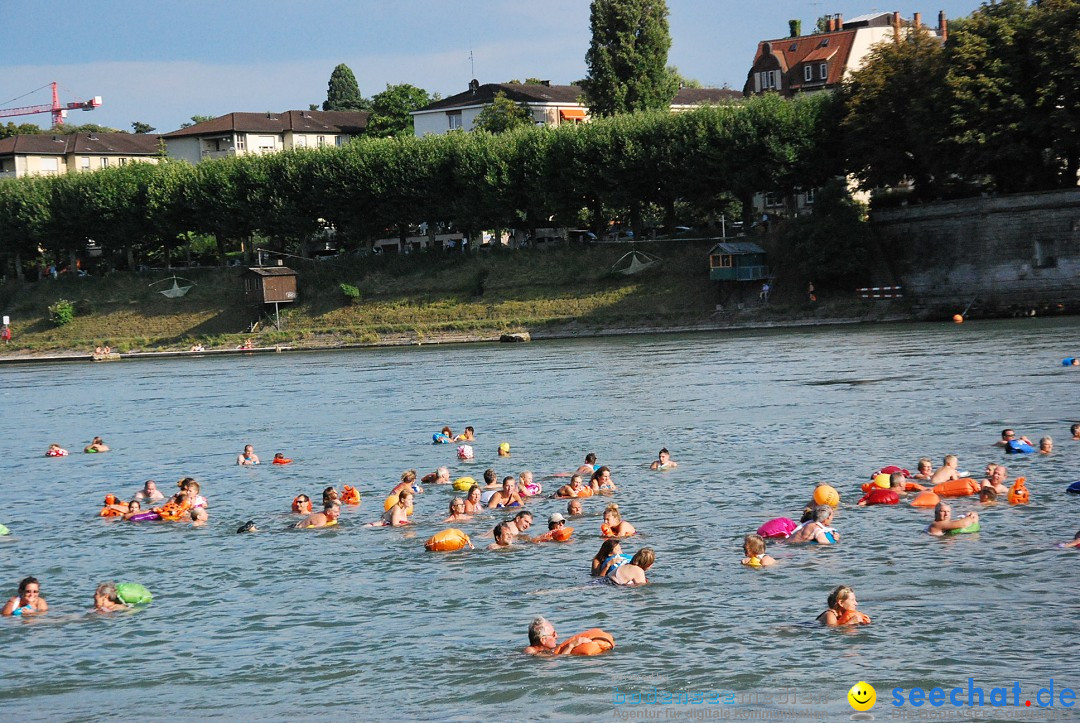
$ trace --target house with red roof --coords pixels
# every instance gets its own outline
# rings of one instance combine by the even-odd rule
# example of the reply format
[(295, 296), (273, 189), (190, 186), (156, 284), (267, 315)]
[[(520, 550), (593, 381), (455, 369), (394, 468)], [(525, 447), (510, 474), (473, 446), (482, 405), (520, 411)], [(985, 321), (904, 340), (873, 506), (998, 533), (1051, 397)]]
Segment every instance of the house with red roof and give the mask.
[(160, 157), (159, 134), (134, 134), (115, 132), (81, 132), (72, 134), (21, 134), (0, 139), (0, 179), (40, 175), (47, 176), (79, 171), (91, 171), (140, 161), (156, 163)]

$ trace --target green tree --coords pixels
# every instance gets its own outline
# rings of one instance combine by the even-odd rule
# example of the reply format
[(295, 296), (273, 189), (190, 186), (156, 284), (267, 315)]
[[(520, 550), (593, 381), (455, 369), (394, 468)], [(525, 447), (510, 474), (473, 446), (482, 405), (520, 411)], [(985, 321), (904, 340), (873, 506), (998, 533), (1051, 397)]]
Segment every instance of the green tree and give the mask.
[(890, 41), (874, 46), (861, 68), (852, 74), (843, 91), (845, 105), (842, 124), (850, 169), (865, 189), (895, 186), (907, 181), (913, 182), (916, 196), (927, 200), (937, 195), (936, 185), (944, 175), (949, 151), (946, 138), (949, 119), (949, 93), (945, 83), (946, 59), (940, 42), (923, 30), (909, 33), (900, 43)]
[(702, 88), (703, 86), (699, 80), (685, 77), (681, 74), (676, 66), (668, 66), (667, 70), (675, 80), (676, 85), (676, 89), (683, 88)]
[(182, 123), (180, 127), (181, 129), (188, 128), (206, 121), (212, 120), (217, 116), (203, 115), (194, 115), (190, 117), (190, 121)]
[(136, 121), (131, 124), (134, 134), (144, 134), (153, 133), (156, 129), (155, 127), (143, 122)]
[(413, 134), (413, 118), (410, 113), (431, 103), (431, 97), (426, 90), (406, 83), (394, 85), (387, 84), (386, 90), (373, 96), (371, 112), (367, 128), (366, 134), (377, 137), (383, 137)]
[(39, 249), (45, 241), (51, 213), (50, 178), (31, 177), (22, 179), (0, 181), (0, 252), (12, 262), (17, 278), (23, 278), (23, 262), (38, 257)]
[(1080, 0), (1041, 0), (1035, 7), (1034, 37), (1030, 47), (1037, 63), (1035, 111), (1039, 114), (1043, 137), (1048, 139), (1056, 157), (1061, 160), (1057, 184), (1062, 187), (1075, 186), (1080, 166), (1080, 57), (1077, 50), (1080, 46)]
[(356, 78), (352, 70), (346, 64), (339, 64), (333, 70), (328, 83), (327, 99), (322, 106), (323, 111), (345, 111), (366, 110), (370, 109), (370, 102), (361, 95)]
[(75, 124), (56, 124), (47, 132), (56, 135), (72, 135), (78, 133), (127, 133), (125, 131), (97, 124), (90, 123), (81, 125)]
[(504, 91), (498, 91), (491, 104), (483, 108), (477, 115), (473, 124), (474, 129), (486, 131), (493, 133), (501, 133), (519, 127), (533, 125), (534, 121), (531, 111), (526, 104), (519, 104), (509, 99)]
[(40, 134), (45, 132), (38, 125), (31, 123), (25, 123), (17, 125), (13, 122), (9, 122), (5, 125), (0, 125), (0, 139), (17, 135)]
[(667, 69), (667, 57), (671, 42), (667, 18), (668, 10), (665, 0), (592, 0), (590, 21), (592, 38), (586, 57), (588, 76), (582, 82), (592, 117), (612, 116), (620, 113), (667, 108), (678, 89), (676, 77)]

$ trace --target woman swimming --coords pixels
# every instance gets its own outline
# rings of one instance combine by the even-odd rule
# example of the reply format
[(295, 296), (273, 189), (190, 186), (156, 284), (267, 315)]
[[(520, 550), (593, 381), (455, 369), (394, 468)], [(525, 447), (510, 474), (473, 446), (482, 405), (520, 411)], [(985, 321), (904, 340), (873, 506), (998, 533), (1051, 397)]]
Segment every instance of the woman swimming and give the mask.
[(621, 514), (617, 504), (613, 503), (607, 506), (603, 514), (603, 518), (604, 522), (601, 526), (602, 535), (606, 537), (627, 537), (636, 534), (636, 530), (633, 525), (621, 518)]
[(854, 624), (869, 624), (871, 621), (869, 616), (857, 610), (857, 601), (853, 589), (845, 585), (840, 585), (827, 598), (828, 609), (817, 617), (817, 621), (828, 626), (834, 626)]
[(630, 562), (623, 564), (608, 573), (607, 579), (616, 585), (629, 586), (648, 584), (646, 573), (655, 562), (655, 554), (651, 548), (642, 548), (631, 558)]
[(476, 484), (470, 487), (464, 502), (464, 511), (468, 514), (475, 514), (481, 512), (484, 508), (481, 500), (482, 494), (481, 490)]
[(450, 500), (449, 507), (449, 515), (443, 522), (466, 521), (472, 518), (465, 512), (465, 500), (459, 497), (455, 497)]
[(20, 582), (17, 595), (10, 599), (0, 610), (0, 616), (26, 616), (47, 613), (49, 604), (40, 596), (40, 582), (33, 576), (25, 578)]
[(591, 562), (591, 575), (595, 577), (606, 577), (608, 573), (631, 560), (631, 556), (622, 553), (620, 541), (616, 539), (608, 539), (603, 542), (599, 550)]
[(614, 492), (618, 489), (612, 480), (610, 469), (605, 466), (601, 466), (593, 473), (590, 479), (589, 485), (595, 492), (604, 491)]

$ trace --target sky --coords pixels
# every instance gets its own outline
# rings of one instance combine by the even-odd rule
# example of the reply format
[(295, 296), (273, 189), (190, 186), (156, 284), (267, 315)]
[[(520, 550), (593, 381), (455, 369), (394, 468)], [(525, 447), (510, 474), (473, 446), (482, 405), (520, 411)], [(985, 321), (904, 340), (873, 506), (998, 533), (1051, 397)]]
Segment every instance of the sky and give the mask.
[[(487, 83), (534, 77), (565, 85), (586, 76), (584, 57), (590, 41), (589, 0), (174, 0), (160, 3), (143, 0), (34, 0), (3, 4), (4, 41), (0, 46), (0, 108), (50, 103), (49, 82), (58, 81), (62, 103), (102, 96), (104, 105), (92, 112), (69, 112), (68, 123), (94, 123), (128, 131), (136, 120), (164, 132), (175, 130), (193, 115), (298, 110), (325, 101), (328, 78), (336, 65), (343, 62), (355, 72), (362, 94), (370, 97), (390, 84), (407, 83), (447, 96), (466, 90), (471, 77)], [(668, 0), (672, 41), (668, 63), (707, 86), (742, 89), (759, 40), (787, 37), (789, 18), (801, 18), (805, 35), (820, 15), (840, 13), (848, 18), (874, 11), (899, 11), (906, 17), (921, 11), (925, 24), (936, 25), (939, 9), (952, 18), (968, 15), (981, 4), (978, 0), (937, 0), (932, 7), (909, 2), (813, 0)], [(0, 119), (49, 127), (49, 114)]]

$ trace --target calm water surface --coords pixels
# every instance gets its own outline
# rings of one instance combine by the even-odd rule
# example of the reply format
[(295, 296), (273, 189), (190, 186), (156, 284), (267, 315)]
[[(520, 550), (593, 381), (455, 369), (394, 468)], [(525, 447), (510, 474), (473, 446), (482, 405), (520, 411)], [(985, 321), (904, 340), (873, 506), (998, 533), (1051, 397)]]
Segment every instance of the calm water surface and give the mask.
[[(4, 718), (65, 719), (103, 716), (506, 718), (612, 716), (614, 691), (733, 691), (756, 704), (721, 706), (733, 714), (811, 708), (814, 719), (847, 718), (846, 689), (862, 678), (877, 686), (879, 719), (894, 687), (1021, 684), (1031, 693), (1049, 681), (1080, 688), (1075, 666), (1078, 551), (1053, 548), (1080, 528), (1080, 498), (1062, 490), (1080, 475), (1080, 443), (1069, 442), (1068, 426), (1080, 418), (1076, 391), (1080, 370), (1060, 367), (1060, 358), (1080, 353), (1078, 320), (1038, 320), (695, 335), (102, 364), (0, 368), (3, 513), (12, 536), (0, 539), (0, 592), (6, 600), (24, 575), (37, 575), (52, 609), (44, 619), (0, 619), (0, 708)], [(620, 589), (589, 583), (589, 561), (598, 548), (602, 499), (587, 500), (572, 543), (446, 554), (426, 553), (422, 542), (441, 528), (451, 490), (429, 486), (416, 502), (415, 527), (365, 530), (403, 469), (450, 465), (453, 475), (534, 471), (538, 476), (573, 469), (590, 450), (613, 469), (623, 514), (642, 534), (623, 549), (653, 546), (658, 560), (644, 589)], [(908, 507), (856, 509), (857, 485), (883, 465), (958, 453), (962, 470), (1005, 458), (990, 446), (1004, 426), (1056, 440), (1052, 457), (1008, 457), (1011, 472), (1028, 476), (1032, 504), (982, 509), (982, 532), (941, 541), (921, 532), (933, 513)], [(761, 572), (739, 566), (741, 537), (774, 516), (797, 517), (818, 479), (832, 482), (843, 494), (836, 524), (844, 538), (835, 548), (770, 546), (780, 565)], [(150, 477), (166, 491), (187, 474), (199, 479), (212, 508), (208, 527), (106, 521), (95, 516), (106, 491), (126, 499)], [(592, 659), (536, 659), (520, 656), (530, 619), (545, 614), (563, 636), (596, 625), (615, 634), (615, 652)], [(292, 497), (342, 483), (357, 485), (365, 499), (335, 530), (286, 531)], [(156, 596), (147, 610), (111, 617), (86, 616), (95, 584), (106, 580), (143, 582)], [(851, 583), (874, 625), (858, 630), (825, 630), (812, 624), (831, 588)], [(478, 429), (476, 463), (457, 463), (452, 447), (429, 444), (442, 424)], [(267, 461), (279, 450), (298, 460), (290, 467), (237, 468), (234, 457), (246, 441)], [(47, 460), (41, 454), (53, 440), (74, 451), (100, 433), (115, 451)], [(661, 445), (681, 464), (668, 474), (646, 469)], [(566, 503), (544, 499), (533, 505), (539, 524)], [(792, 690), (819, 703), (791, 706), (769, 696)], [(499, 515), (462, 525), (473, 536), (490, 529)], [(266, 531), (238, 536), (234, 530), (250, 518)], [(510, 461), (494, 455), (500, 441), (513, 445)], [(960, 515), (977, 504), (962, 499), (953, 508)]]

